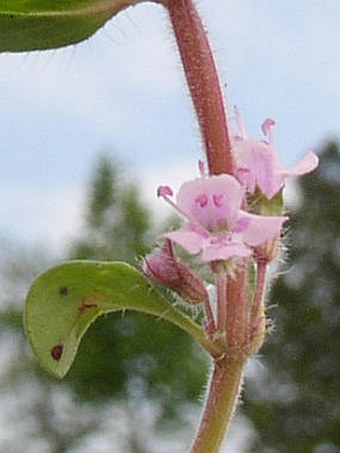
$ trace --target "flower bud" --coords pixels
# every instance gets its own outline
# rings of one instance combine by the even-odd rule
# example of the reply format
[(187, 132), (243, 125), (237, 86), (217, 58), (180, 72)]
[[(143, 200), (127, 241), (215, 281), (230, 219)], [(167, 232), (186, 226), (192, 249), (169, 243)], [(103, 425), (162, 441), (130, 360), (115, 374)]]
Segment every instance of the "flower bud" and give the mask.
[(208, 295), (202, 279), (190, 268), (188, 264), (178, 258), (172, 250), (171, 241), (167, 240), (162, 250), (156, 251), (145, 258), (142, 265), (143, 273), (149, 278), (159, 284), (175, 292), (188, 302), (194, 304), (200, 303), (207, 299)]

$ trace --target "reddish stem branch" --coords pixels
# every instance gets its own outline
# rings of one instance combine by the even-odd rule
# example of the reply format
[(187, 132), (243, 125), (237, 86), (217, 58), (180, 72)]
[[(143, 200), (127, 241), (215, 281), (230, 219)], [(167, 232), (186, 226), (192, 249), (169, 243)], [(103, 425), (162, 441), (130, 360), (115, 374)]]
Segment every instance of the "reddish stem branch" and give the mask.
[(228, 314), (227, 331), (227, 338), (228, 346), (241, 353), (241, 349), (246, 345), (249, 316), (248, 301), (248, 280), (247, 263), (239, 264), (239, 267), (235, 273), (235, 275), (229, 275), (227, 283), (227, 310)]
[(205, 407), (197, 434), (192, 448), (190, 453), (217, 453), (223, 440), (224, 436), (232, 417), (241, 387), (242, 373), (245, 362), (243, 358), (235, 359), (230, 359), (227, 355), (224, 359), (215, 363)]
[(217, 273), (216, 279), (217, 297), (217, 330), (221, 333), (226, 333), (227, 315), (227, 299), (226, 301), (227, 293), (227, 278), (226, 273), (222, 271)]
[[(167, 8), (176, 38), (190, 92), (197, 115), (199, 124), (205, 147), (210, 174), (218, 175), (224, 173), (233, 174), (233, 160), (224, 103), (215, 64), (206, 34), (192, 0), (157, 0)], [(246, 359), (243, 349), (247, 335), (247, 323), (249, 319), (247, 268), (245, 264), (238, 269), (235, 278), (227, 277), (224, 273), (217, 276), (217, 296), (218, 300), (217, 327), (218, 331), (226, 333), (227, 341), (226, 355), (215, 363), (205, 407), (198, 433), (193, 446), (192, 453), (217, 453), (231, 419), (240, 389), (242, 372)], [(207, 318), (212, 317), (208, 307)]]
[(259, 260), (257, 263), (257, 268), (256, 287), (255, 291), (254, 300), (251, 311), (251, 320), (256, 321), (258, 317), (261, 310), (261, 307), (264, 295), (266, 279), (266, 275), (267, 263), (266, 261)]
[(209, 297), (207, 297), (204, 301), (204, 309), (206, 322), (205, 323), (205, 327), (206, 331), (209, 335), (213, 335), (216, 331), (216, 327), (213, 313), (210, 302)]
[(215, 64), (204, 27), (192, 1), (193, 0), (163, 0), (169, 12), (190, 91), (197, 115), (205, 146), (210, 174), (233, 173), (233, 161), (224, 104), (220, 85)]

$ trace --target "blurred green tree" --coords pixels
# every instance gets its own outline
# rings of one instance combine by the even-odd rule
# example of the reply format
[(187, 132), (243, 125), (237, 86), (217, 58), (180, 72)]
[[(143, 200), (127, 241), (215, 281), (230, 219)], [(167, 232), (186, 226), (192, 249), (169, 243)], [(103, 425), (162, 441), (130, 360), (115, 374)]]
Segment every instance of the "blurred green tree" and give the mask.
[(329, 143), (320, 154), (321, 162), (318, 170), (300, 179), (297, 186), (298, 205), (291, 213), (290, 229), (286, 238), (289, 249), (285, 271), (276, 281), (272, 289), (269, 303), (272, 307), (269, 313), (275, 321), (275, 328), (261, 352), (262, 367), (256, 367), (258, 376), (247, 383), (244, 411), (253, 424), (257, 434), (250, 451), (272, 453), (334, 453), (340, 451), (340, 266), (340, 144)]
[(105, 155), (101, 155), (94, 167), (90, 183), (88, 187), (87, 201), (85, 215), (85, 230), (83, 235), (73, 243), (69, 255), (74, 258), (104, 260), (124, 260), (136, 265), (136, 257), (144, 255), (149, 244), (150, 234), (153, 228), (151, 214), (149, 210), (142, 201), (139, 195), (141, 192), (135, 184), (128, 183), (120, 176), (123, 172), (115, 162)]
[[(144, 430), (149, 425), (139, 416), (146, 406), (153, 408), (153, 418), (158, 428), (167, 426), (178, 427), (186, 421), (190, 405), (197, 401), (204, 384), (208, 357), (193, 343), (191, 338), (171, 324), (153, 317), (129, 312), (113, 314), (100, 319), (92, 326), (85, 337), (70, 373), (62, 382), (57, 382), (40, 370), (31, 355), (22, 331), (21, 312), (24, 295), (34, 275), (52, 261), (33, 254), (25, 260), (21, 261), (22, 251), (18, 250), (11, 258), (12, 271), (8, 272), (8, 259), (4, 259), (2, 279), (7, 290), (2, 293), (2, 310), (0, 314), (3, 342), (11, 336), (16, 338), (12, 353), (21, 359), (9, 365), (8, 371), (1, 376), (2, 388), (17, 399), (22, 382), (29, 382), (28, 391), (23, 393), (22, 399), (30, 398), (30, 404), (26, 404), (26, 418), (31, 420), (35, 427), (30, 433), (31, 437), (45, 441), (47, 450), (55, 453), (70, 451), (95, 432), (104, 424), (108, 412), (112, 415), (114, 406), (130, 426), (122, 437), (125, 441), (124, 451), (139, 452), (146, 451)], [(155, 230), (150, 213), (140, 197), (141, 190), (134, 184), (127, 183), (121, 176), (122, 172), (113, 160), (103, 154), (97, 161), (88, 187), (83, 234), (70, 245), (67, 259), (123, 260), (138, 265), (137, 257), (141, 257), (148, 249), (150, 240), (155, 238)], [(21, 451), (18, 443), (14, 451)], [(6, 445), (0, 441), (0, 450)]]
[[(88, 399), (126, 398), (138, 388), (139, 397), (150, 399), (157, 403), (167, 419), (171, 414), (177, 419), (180, 404), (197, 399), (203, 387), (206, 367), (206, 358), (187, 335), (169, 323), (147, 316), (130, 312), (126, 312), (104, 317), (95, 323), (83, 340), (79, 356), (73, 366), (67, 380), (81, 397)], [(121, 182), (116, 167), (110, 159), (103, 155), (98, 161), (93, 175), (89, 193), (84, 236), (74, 243), (70, 254), (72, 258), (82, 259), (121, 260), (136, 264), (136, 256), (142, 256), (147, 251), (151, 234), (155, 230), (151, 222), (151, 214), (140, 198), (141, 191), (134, 185)]]

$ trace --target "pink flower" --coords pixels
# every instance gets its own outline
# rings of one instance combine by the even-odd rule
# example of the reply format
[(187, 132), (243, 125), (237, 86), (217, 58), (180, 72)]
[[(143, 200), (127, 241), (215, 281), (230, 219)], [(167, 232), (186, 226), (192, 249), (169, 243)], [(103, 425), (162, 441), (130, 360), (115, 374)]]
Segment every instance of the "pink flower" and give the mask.
[(318, 157), (312, 152), (307, 153), (296, 165), (289, 169), (285, 168), (274, 146), (272, 136), (271, 129), (275, 124), (274, 119), (266, 119), (262, 125), (262, 131), (269, 141), (262, 140), (258, 140), (246, 137), (244, 126), (239, 112), (235, 109), (237, 123), (240, 131), (240, 135), (235, 137), (235, 143), (234, 152), (237, 170), (236, 175), (238, 180), (245, 186), (249, 193), (253, 194), (257, 186), (268, 199), (272, 198), (284, 187), (284, 181), (286, 177), (302, 175), (312, 171), (318, 166)]
[(184, 183), (181, 187), (176, 198), (177, 204), (171, 200), (172, 190), (167, 186), (158, 187), (158, 196), (161, 196), (179, 212), (186, 217), (188, 223), (178, 230), (163, 235), (181, 246), (190, 254), (196, 254), (201, 253), (203, 262), (209, 262), (217, 260), (227, 260), (233, 257), (245, 258), (252, 255), (252, 247), (257, 246), (278, 235), (286, 217), (269, 217), (250, 214), (240, 209), (244, 196), (244, 189), (234, 177), (226, 174), (216, 176), (206, 177), (202, 175), (201, 177)]

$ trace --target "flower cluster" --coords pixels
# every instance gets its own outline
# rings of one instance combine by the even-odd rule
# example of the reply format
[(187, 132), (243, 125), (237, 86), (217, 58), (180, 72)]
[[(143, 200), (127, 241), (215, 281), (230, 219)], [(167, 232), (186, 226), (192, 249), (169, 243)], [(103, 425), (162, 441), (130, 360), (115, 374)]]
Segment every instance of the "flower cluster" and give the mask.
[(194, 255), (200, 253), (203, 262), (211, 262), (236, 258), (246, 258), (252, 256), (254, 248), (278, 236), (287, 217), (258, 215), (247, 211), (246, 194), (254, 194), (255, 190), (259, 189), (266, 199), (270, 200), (282, 190), (285, 178), (289, 176), (301, 175), (313, 170), (318, 165), (318, 157), (310, 151), (296, 166), (290, 169), (285, 169), (275, 149), (272, 138), (271, 129), (275, 122), (271, 119), (266, 119), (262, 126), (262, 130), (268, 141), (247, 138), (240, 115), (236, 110), (236, 117), (240, 132), (235, 138), (234, 152), (236, 168), (235, 176), (225, 174), (209, 176), (204, 175), (204, 164), (200, 162), (200, 177), (184, 183), (177, 194), (176, 203), (172, 200), (173, 192), (169, 186), (159, 186), (158, 191), (158, 196), (162, 197), (180, 213), (184, 216), (187, 222), (185, 226), (176, 231), (166, 233), (163, 237), (169, 239), (182, 247), (190, 254)]
[(186, 219), (185, 225), (177, 230), (165, 233), (162, 237), (166, 242), (165, 248), (146, 257), (144, 264), (144, 273), (155, 281), (176, 292), (190, 303), (204, 303), (210, 332), (214, 330), (215, 321), (202, 280), (184, 263), (175, 256), (171, 244), (176, 243), (191, 255), (198, 255), (203, 263), (208, 264), (216, 275), (217, 285), (220, 289), (219, 300), (220, 311), (218, 324), (224, 329), (225, 319), (223, 313), (226, 302), (225, 284), (226, 273), (238, 263), (243, 263), (253, 258), (257, 266), (257, 287), (252, 289), (254, 300), (249, 318), (249, 331), (260, 330), (256, 327), (264, 324), (258, 316), (263, 310), (263, 296), (265, 277), (265, 266), (278, 255), (278, 246), (282, 228), (289, 217), (283, 215), (282, 191), (286, 177), (300, 175), (312, 171), (318, 164), (318, 157), (310, 151), (294, 168), (286, 169), (280, 159), (273, 142), (272, 131), (275, 121), (267, 118), (261, 127), (266, 140), (258, 140), (247, 137), (240, 114), (236, 109), (236, 116), (239, 132), (233, 140), (234, 174), (206, 175), (203, 162), (199, 162), (200, 176), (183, 184), (175, 197), (172, 189), (165, 185), (158, 187), (157, 195), (161, 197)]

